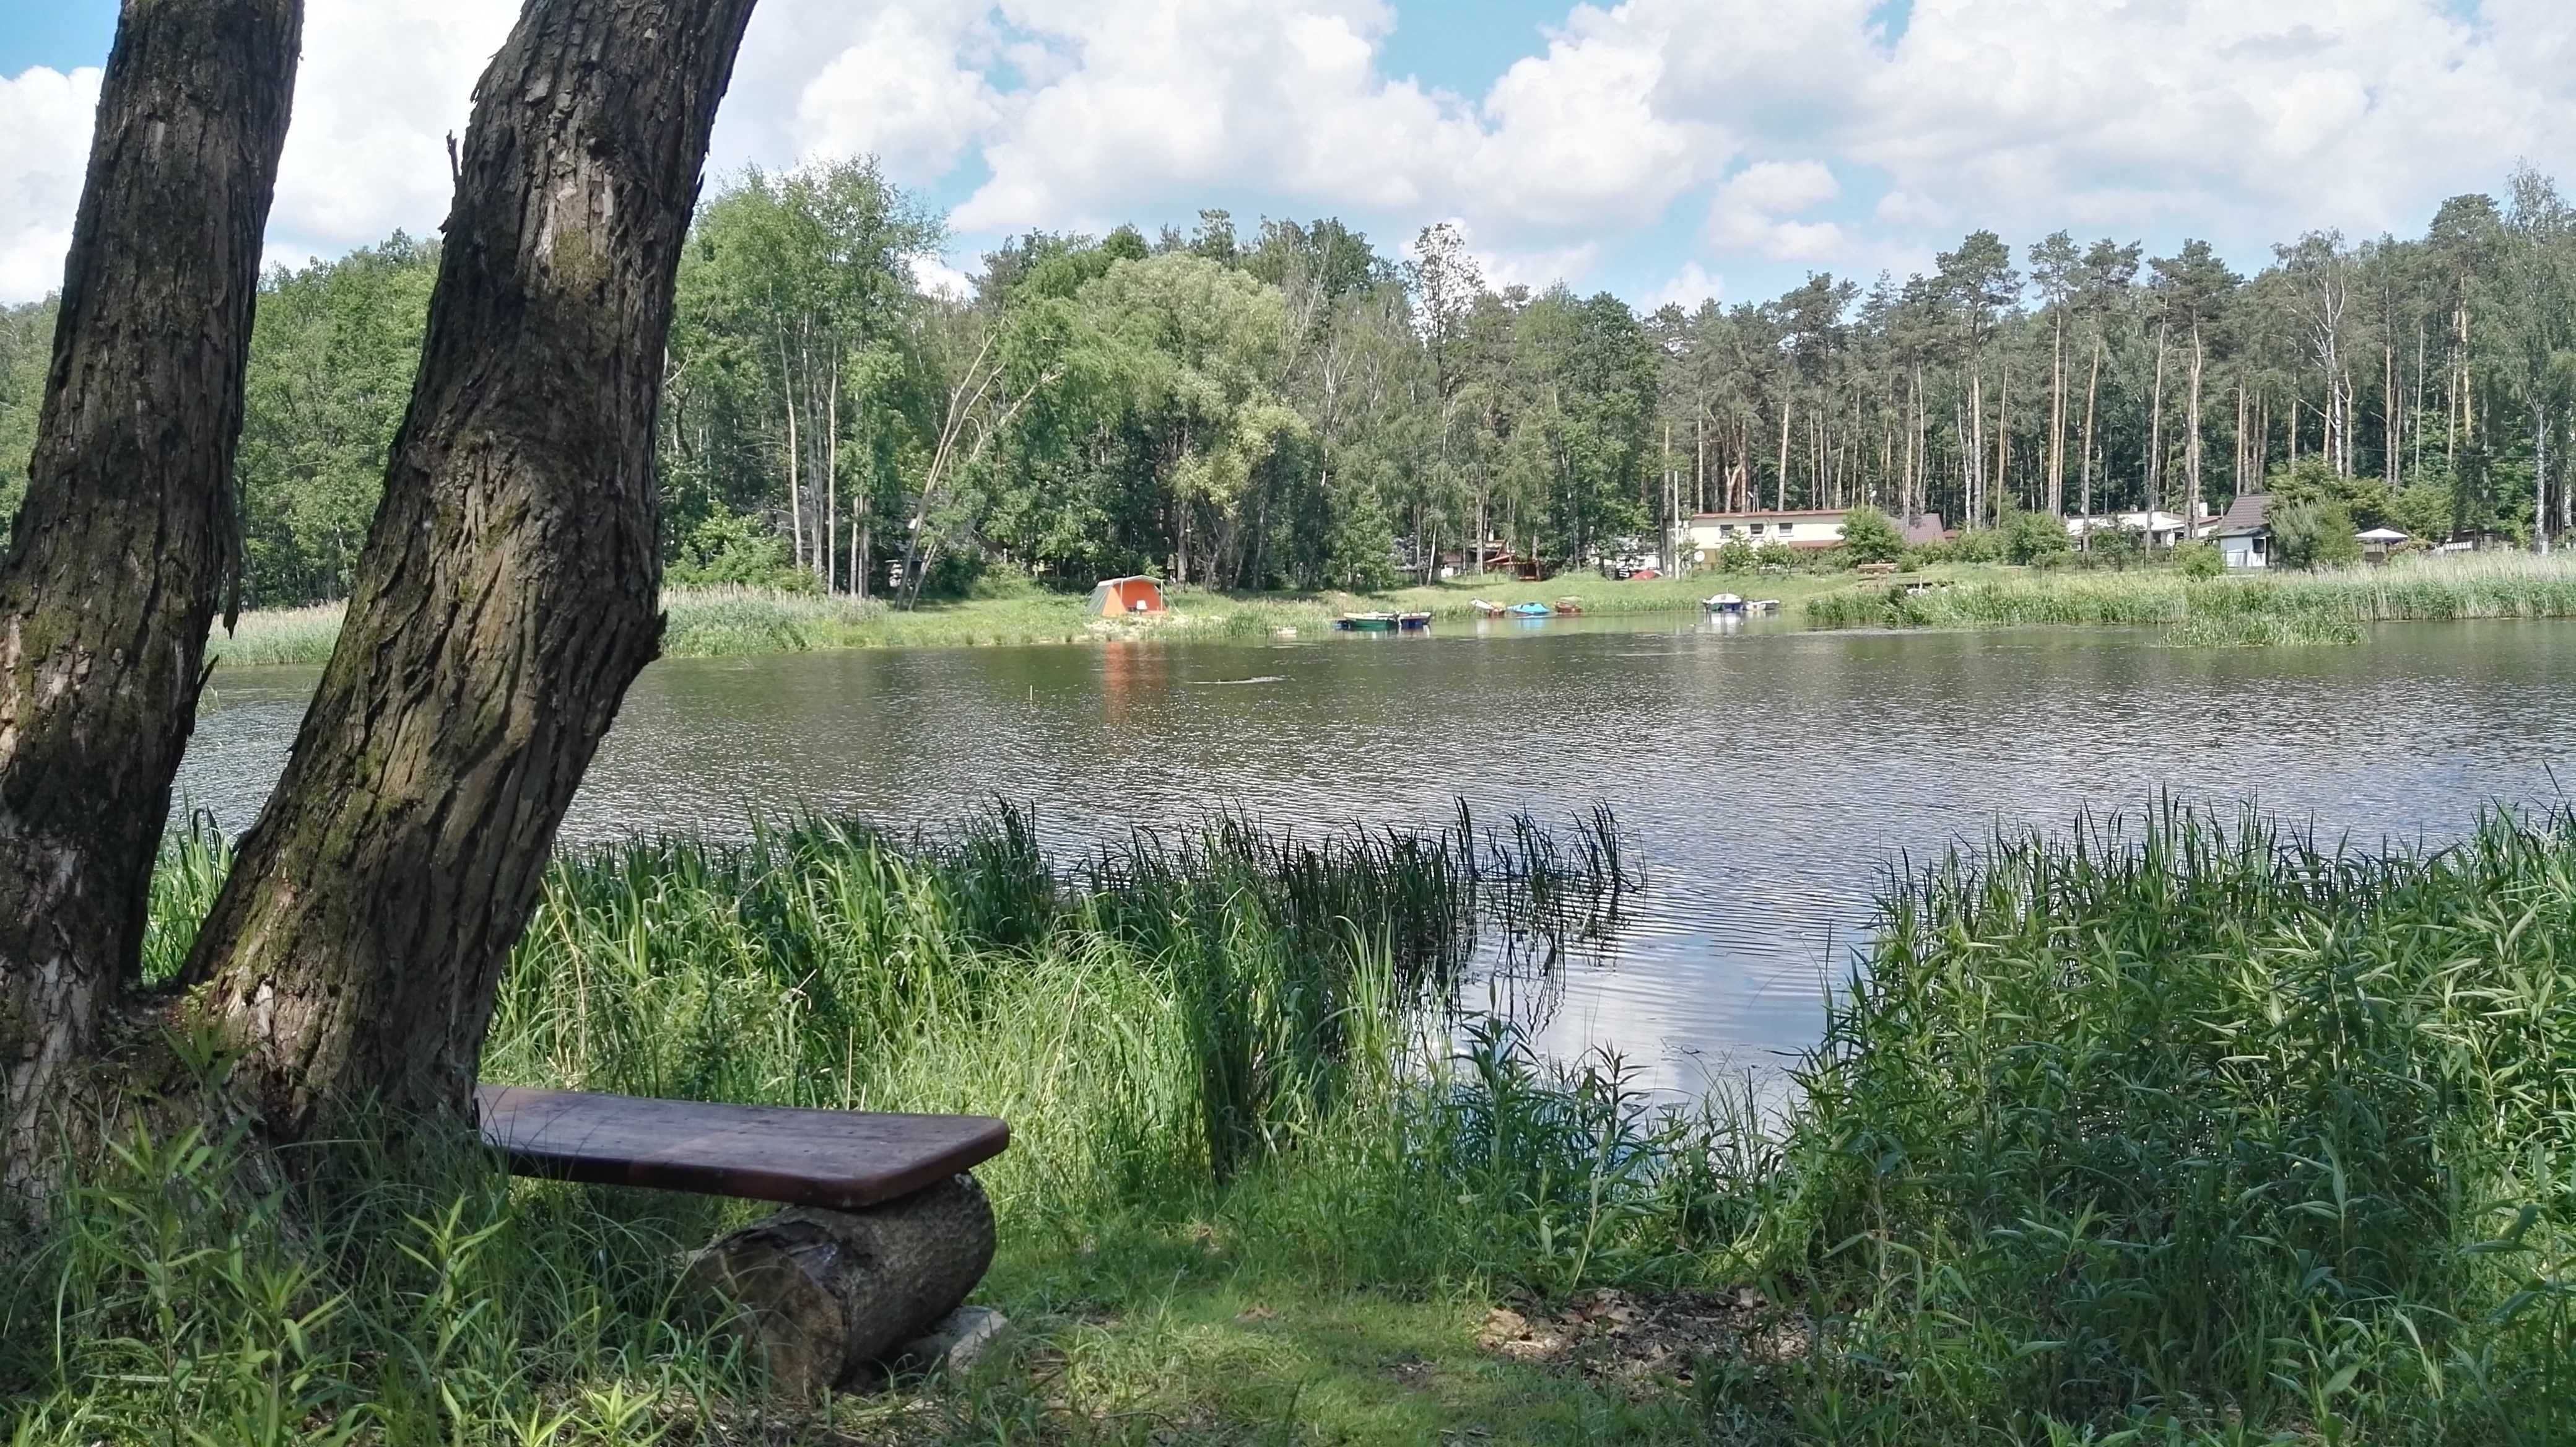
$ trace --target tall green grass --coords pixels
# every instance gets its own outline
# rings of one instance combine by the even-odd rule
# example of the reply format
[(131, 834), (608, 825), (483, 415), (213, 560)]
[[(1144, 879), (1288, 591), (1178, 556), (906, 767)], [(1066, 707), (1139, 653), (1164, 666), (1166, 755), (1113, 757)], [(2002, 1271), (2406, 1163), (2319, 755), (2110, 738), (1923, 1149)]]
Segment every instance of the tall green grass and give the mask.
[(2234, 620), (2263, 618), (2321, 626), (2382, 621), (2576, 617), (2576, 556), (2490, 553), (2462, 557), (2404, 560), (2384, 566), (2192, 580), (2167, 570), (2115, 574), (2033, 573), (1921, 592), (1858, 590), (1824, 595), (1807, 604), (1804, 615), (1817, 626), (1980, 627), (2040, 624), (2134, 626), (2199, 624), (2214, 642), (2243, 642), (2248, 631)]
[[(1445, 1010), (1461, 965), (1521, 929), (1574, 944), (1637, 882), (1613, 824), (1283, 837), (1231, 818), (1049, 862), (1026, 816), (1003, 808), (938, 839), (812, 820), (735, 843), (647, 839), (562, 860), (504, 986), (486, 1067), (494, 1079), (731, 1100), (1004, 1114), (1016, 1144), (987, 1168), (1004, 1242), (987, 1294), (1032, 1327), (1032, 1345), (969, 1384), (833, 1408), (860, 1440), (1109, 1441), (1374, 1440), (1376, 1386), (1309, 1394), (1344, 1338), (1280, 1339), (1267, 1316), (1426, 1309), (1447, 1327), (1441, 1430), (1537, 1441), (1624, 1431), (1627, 1440), (1810, 1443), (2561, 1443), (2576, 1427), (2576, 815), (2490, 815), (2448, 849), (2340, 847), (2244, 816), (2165, 809), (2018, 834), (1889, 877), (1872, 937), (1785, 1102), (1743, 1086), (1690, 1102), (1646, 1097), (1616, 1057), (1544, 1062), (1511, 1026)], [(754, 1369), (691, 1327), (674, 1302), (678, 1256), (746, 1209), (703, 1199), (500, 1179), (471, 1151), (429, 1181), (360, 1167), (366, 1189), (321, 1201), (236, 1190), (220, 1140), (139, 1141), (93, 1168), (43, 1244), (0, 1278), (0, 1393), (21, 1404), (18, 1442), (824, 1440), (825, 1422), (758, 1405)], [(1646, 1417), (1582, 1395), (1488, 1403), (1464, 1384), (1514, 1370), (1478, 1357), (1463, 1322), (1515, 1291), (1550, 1300), (1603, 1285), (1767, 1302)], [(179, 839), (157, 883), (151, 958), (171, 965), (222, 870), (220, 840)]]

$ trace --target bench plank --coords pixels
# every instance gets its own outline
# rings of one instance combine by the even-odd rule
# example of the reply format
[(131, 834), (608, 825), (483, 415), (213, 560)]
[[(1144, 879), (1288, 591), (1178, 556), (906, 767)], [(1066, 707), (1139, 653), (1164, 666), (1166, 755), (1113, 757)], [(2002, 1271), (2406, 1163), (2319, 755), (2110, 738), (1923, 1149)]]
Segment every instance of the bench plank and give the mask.
[(477, 1089), (481, 1135), (505, 1156), (513, 1174), (739, 1197), (842, 1210), (859, 1209), (911, 1194), (1000, 1154), (1010, 1139), (1006, 1122), (983, 1116), (892, 1114), (706, 1103), (487, 1085)]

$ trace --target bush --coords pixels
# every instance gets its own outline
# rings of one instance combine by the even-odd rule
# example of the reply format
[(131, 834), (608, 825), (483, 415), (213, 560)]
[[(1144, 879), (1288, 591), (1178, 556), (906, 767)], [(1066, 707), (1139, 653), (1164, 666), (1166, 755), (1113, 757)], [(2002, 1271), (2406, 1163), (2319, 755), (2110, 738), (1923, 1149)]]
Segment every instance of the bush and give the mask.
[(1749, 541), (1741, 537), (1734, 537), (1726, 541), (1716, 552), (1716, 564), (1721, 571), (1734, 572), (1749, 571), (1756, 563), (1756, 551)]
[(1991, 529), (1974, 529), (1961, 532), (1949, 547), (1952, 560), (1967, 563), (1998, 562), (2004, 555), (2003, 543), (2000, 533)]
[(2181, 543), (2175, 550), (2175, 566), (2187, 578), (2204, 579), (2217, 577), (2224, 572), (2224, 560), (2214, 543), (2201, 541)]
[(818, 586), (812, 573), (793, 565), (785, 541), (744, 514), (720, 511), (705, 516), (679, 540), (666, 572), (666, 583), (676, 587), (728, 586), (791, 591), (812, 591)]
[(2050, 513), (2034, 512), (2014, 514), (2000, 530), (2000, 547), (2005, 558), (2014, 564), (2033, 565), (2071, 551), (2072, 544), (2062, 520)]
[(2274, 505), (2269, 515), (2275, 557), (2283, 567), (2310, 569), (2358, 562), (2362, 556), (2352, 514), (2342, 503)]
[(1764, 567), (1791, 567), (1797, 564), (1799, 556), (1795, 549), (1786, 544), (1775, 542), (1766, 542), (1754, 550), (1754, 561)]
[(1904, 555), (1907, 546), (1902, 533), (1886, 513), (1873, 506), (1863, 505), (1852, 508), (1846, 515), (1842, 539), (1851, 564), (1894, 562)]

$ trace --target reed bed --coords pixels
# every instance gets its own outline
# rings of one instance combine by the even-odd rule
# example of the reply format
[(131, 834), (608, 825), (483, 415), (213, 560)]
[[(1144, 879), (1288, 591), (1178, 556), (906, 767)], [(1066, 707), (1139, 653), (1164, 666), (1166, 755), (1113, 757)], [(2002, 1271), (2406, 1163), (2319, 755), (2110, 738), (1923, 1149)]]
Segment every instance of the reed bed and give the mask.
[[(813, 819), (734, 843), (652, 838), (564, 858), (503, 988), (486, 1072), (499, 1079), (747, 1101), (1003, 1113), (1018, 1143), (988, 1169), (1005, 1250), (986, 1289), (1028, 1336), (972, 1379), (787, 1415), (756, 1405), (755, 1374), (674, 1311), (675, 1256), (736, 1216), (722, 1202), (500, 1179), (475, 1155), (320, 1203), (227, 1190), (224, 1141), (139, 1141), (93, 1168), (39, 1250), (0, 1268), (0, 1394), (20, 1403), (16, 1442), (1418, 1441), (2541, 1444), (2576, 1438), (2576, 818), (2492, 813), (2454, 847), (2352, 849), (2242, 815), (2159, 809), (1994, 840), (1888, 876), (1873, 933), (1783, 1105), (1736, 1087), (1688, 1103), (1644, 1098), (1616, 1058), (1541, 1061), (1508, 1024), (1452, 1017), (1444, 1002), (1479, 940), (1529, 931), (1572, 945), (1638, 883), (1614, 822), (1288, 836), (1226, 818), (1049, 862), (1026, 815), (1000, 806), (941, 838)], [(1741, 1320), (1625, 1387), (1486, 1355), (1475, 1332), (1498, 1302), (1534, 1313), (1605, 1287)], [(150, 958), (167, 970), (223, 871), (222, 841), (191, 831), (157, 879)]]
[[(2489, 553), (2464, 557), (2403, 560), (2384, 566), (2192, 580), (2170, 570), (2108, 574), (2030, 573), (1920, 593), (1856, 590), (1822, 596), (1805, 605), (1807, 620), (1823, 627), (1985, 627), (2031, 625), (2180, 626), (2204, 619), (2272, 618), (2287, 622), (2360, 624), (2390, 621), (2576, 617), (2576, 557)], [(2213, 628), (2206, 636), (2215, 643), (2240, 643), (2249, 635), (2242, 629)], [(2312, 626), (2306, 636), (2284, 632), (2281, 641), (2322, 641)]]
[(341, 602), (300, 608), (250, 611), (242, 614), (229, 634), (218, 621), (206, 647), (206, 660), (237, 666), (288, 664), (317, 664), (327, 661), (338, 636), (345, 607)]

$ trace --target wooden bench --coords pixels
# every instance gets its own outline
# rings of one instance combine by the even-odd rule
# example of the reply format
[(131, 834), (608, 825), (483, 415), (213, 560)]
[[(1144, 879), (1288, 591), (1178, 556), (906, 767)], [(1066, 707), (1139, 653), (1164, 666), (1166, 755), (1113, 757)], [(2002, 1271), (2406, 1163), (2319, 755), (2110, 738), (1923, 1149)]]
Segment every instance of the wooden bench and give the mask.
[(776, 1388), (799, 1397), (850, 1383), (869, 1367), (950, 1321), (990, 1265), (995, 1243), (992, 1210), (968, 1171), (1008, 1147), (1008, 1124), (989, 1117), (874, 1113), (718, 1104), (487, 1085), (476, 1092), (481, 1136), (518, 1175), (780, 1202), (790, 1208), (725, 1237), (692, 1258), (687, 1278), (765, 1360)]

